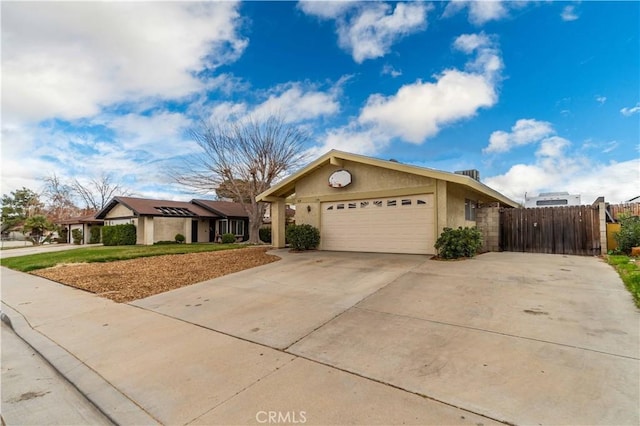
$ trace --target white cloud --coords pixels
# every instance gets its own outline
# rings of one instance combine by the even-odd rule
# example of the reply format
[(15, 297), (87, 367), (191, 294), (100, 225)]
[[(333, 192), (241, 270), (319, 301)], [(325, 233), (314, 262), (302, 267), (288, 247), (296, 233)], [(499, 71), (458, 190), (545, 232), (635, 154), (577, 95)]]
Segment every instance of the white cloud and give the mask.
[(385, 64), (382, 69), (381, 72), (382, 75), (389, 75), (394, 78), (398, 77), (402, 75), (402, 71), (396, 69), (392, 66), (388, 64)]
[[(582, 202), (586, 204), (593, 202), (598, 196), (604, 196), (606, 201), (614, 203), (622, 202), (637, 194), (637, 183), (640, 179), (640, 158), (621, 162), (601, 163), (583, 158), (571, 158), (567, 157), (553, 161), (538, 161), (532, 164), (517, 164), (513, 166), (504, 174), (487, 178), (483, 182), (507, 196), (518, 201), (524, 201), (524, 194), (535, 195), (541, 192), (567, 191), (573, 194), (580, 194)], [(606, 175), (606, 179), (601, 178)]]
[(162, 111), (151, 115), (127, 114), (113, 117), (106, 125), (115, 132), (115, 138), (126, 151), (139, 150), (144, 150), (156, 160), (188, 153), (193, 151), (195, 144), (184, 135), (194, 123), (182, 114)]
[(338, 35), (338, 43), (341, 48), (349, 52), (357, 63), (384, 56), (390, 51), (392, 45), (407, 35), (426, 29), (427, 23), (427, 13), (433, 9), (432, 5), (420, 2), (410, 3), (397, 3), (393, 9), (389, 4), (378, 2), (323, 2), (306, 1), (298, 3), (298, 7), (305, 13), (323, 19), (334, 19), (336, 23), (336, 31)]
[(433, 77), (436, 81), (426, 82), (419, 80), (414, 83), (403, 85), (394, 95), (386, 96), (376, 94), (370, 95), (356, 120), (352, 120), (347, 126), (328, 132), (322, 146), (316, 150), (322, 153), (332, 148), (342, 149), (365, 154), (374, 154), (385, 147), (394, 139), (399, 138), (408, 142), (419, 144), (438, 133), (442, 127), (457, 121), (474, 116), (480, 108), (491, 107), (497, 100), (496, 85), (500, 78), (502, 63), (499, 53), (491, 38), (482, 34), (475, 37), (466, 34), (455, 39), (453, 47), (466, 53), (477, 54), (466, 65), (467, 70), (448, 69)]
[(97, 115), (105, 105), (149, 97), (178, 98), (202, 89), (206, 84), (195, 73), (235, 60), (243, 51), (248, 42), (236, 33), (241, 22), (235, 2), (192, 3), (188, 2), (44, 2), (9, 2), (2, 5), (3, 20), (2, 37), (3, 119), (37, 121), (50, 118), (74, 119)]
[(550, 136), (552, 137), (545, 138), (540, 142), (540, 146), (536, 152), (536, 156), (540, 157), (557, 158), (561, 157), (565, 149), (570, 145), (569, 141), (561, 137), (557, 136)]
[(511, 129), (511, 132), (499, 131), (495, 131), (490, 135), (489, 145), (482, 151), (486, 153), (499, 153), (509, 151), (511, 148), (537, 142), (551, 134), (555, 133), (550, 123), (533, 119), (519, 119)]
[(579, 17), (576, 12), (575, 8), (576, 7), (572, 5), (568, 5), (563, 8), (562, 14), (561, 12), (561, 17), (563, 21), (574, 21), (578, 19), (579, 19)]
[(340, 0), (332, 1), (302, 0), (298, 2), (298, 8), (302, 10), (305, 13), (323, 19), (336, 19), (340, 17), (352, 8), (357, 7), (358, 3), (355, 1), (344, 1)]
[[(503, 1), (492, 1), (494, 0), (480, 1), (454, 0), (448, 3), (443, 13), (442, 17), (446, 18), (454, 15), (465, 9), (468, 9), (468, 18), (471, 23), (475, 25), (482, 25), (490, 21), (503, 19), (508, 16), (508, 11), (507, 7)], [(521, 5), (515, 5), (515, 7), (519, 7)]]
[(390, 134), (404, 139), (413, 143), (422, 143), (425, 139), (438, 133), (443, 125), (465, 118), (473, 116), (479, 108), (492, 106), (495, 102), (497, 97), (493, 86), (482, 75), (471, 74), (456, 70), (447, 70), (437, 78), (435, 83), (418, 81), (417, 83), (402, 86), (395, 95), (387, 97), (380, 95), (374, 95), (370, 96), (359, 117), (359, 122), (363, 124), (372, 124), (386, 131)]
[(421, 143), (427, 138), (437, 134), (442, 126), (461, 119), (473, 116), (480, 108), (492, 106), (496, 102), (495, 79), (502, 66), (500, 57), (489, 38), (482, 35), (462, 35), (455, 40), (454, 47), (466, 53), (478, 52), (476, 58), (466, 64), (471, 72), (452, 69), (446, 70), (436, 78), (436, 82), (424, 82), (420, 81), (402, 86), (395, 95), (386, 97), (379, 94), (370, 96), (358, 119), (360, 123), (374, 125), (382, 132), (415, 143)]
[[(580, 194), (583, 203), (589, 203), (603, 195), (608, 202), (620, 202), (631, 197), (637, 193), (637, 183), (640, 179), (640, 159), (620, 162), (603, 163), (598, 161), (598, 157), (588, 158), (580, 153), (584, 146), (571, 150), (571, 141), (558, 136), (544, 136), (546, 127), (548, 133), (553, 133), (548, 122), (541, 126), (531, 126), (530, 129), (540, 129), (529, 132), (528, 136), (523, 135), (521, 141), (540, 142), (531, 163), (522, 163), (513, 165), (503, 174), (485, 178), (483, 182), (507, 196), (517, 201), (524, 201), (524, 194), (535, 195), (541, 192), (567, 191), (573, 194)], [(614, 148), (618, 144), (614, 141), (608, 145)]]
[(603, 96), (596, 96), (595, 99), (597, 102), (601, 104), (601, 105), (605, 103), (607, 99), (607, 97)]
[(621, 114), (627, 117), (640, 112), (640, 103), (638, 103), (633, 107), (625, 107), (620, 110)]
[(286, 122), (300, 122), (306, 120), (318, 118), (322, 116), (329, 116), (335, 114), (339, 111), (340, 107), (337, 97), (340, 92), (337, 86), (328, 92), (324, 92), (318, 91), (312, 88), (306, 90), (301, 83), (288, 83), (288, 84), (276, 87), (266, 101), (257, 106), (252, 112), (252, 114), (259, 117), (274, 114), (281, 114)]

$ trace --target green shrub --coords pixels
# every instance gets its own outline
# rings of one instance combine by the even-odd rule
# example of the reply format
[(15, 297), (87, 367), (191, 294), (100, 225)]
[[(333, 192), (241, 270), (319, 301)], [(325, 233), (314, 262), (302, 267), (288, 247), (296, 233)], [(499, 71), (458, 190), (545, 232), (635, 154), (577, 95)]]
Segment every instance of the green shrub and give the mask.
[(479, 230), (474, 227), (457, 228), (459, 229), (445, 228), (436, 242), (435, 247), (438, 251), (439, 257), (446, 259), (455, 259), (463, 257), (473, 257), (482, 245), (482, 236)]
[(640, 216), (621, 215), (619, 218), (620, 226), (621, 224), (620, 231), (614, 234), (614, 237), (618, 245), (618, 249), (623, 253), (630, 254), (632, 247), (640, 246)]
[(59, 232), (59, 237), (56, 239), (57, 243), (67, 243), (68, 241), (68, 228), (62, 228)]
[(177, 234), (176, 234), (174, 238), (176, 243), (185, 243), (186, 239), (184, 235), (179, 233)]
[(286, 230), (286, 237), (290, 245), (293, 250), (304, 250), (315, 249), (319, 245), (320, 239), (320, 233), (318, 229), (308, 224), (303, 224), (301, 225), (289, 225)]
[(72, 230), (72, 234), (73, 244), (77, 245), (81, 244), (83, 238), (83, 234), (81, 230), (76, 228)]
[(132, 224), (120, 224), (122, 225), (108, 226), (104, 226), (102, 229), (102, 236), (103, 244), (107, 246), (132, 245), (136, 245), (136, 227)]
[(272, 242), (271, 229), (270, 227), (264, 227), (259, 229), (259, 238), (262, 242), (266, 243), (270, 243)]
[(179, 244), (177, 241), (173, 240), (163, 240), (152, 243), (155, 245), (170, 245)]
[(230, 233), (226, 233), (221, 236), (221, 242), (224, 244), (230, 244), (235, 242), (236, 241), (236, 237), (234, 234)]
[(95, 226), (90, 228), (90, 238), (89, 243), (91, 244), (95, 244), (100, 243), (101, 237), (101, 227)]

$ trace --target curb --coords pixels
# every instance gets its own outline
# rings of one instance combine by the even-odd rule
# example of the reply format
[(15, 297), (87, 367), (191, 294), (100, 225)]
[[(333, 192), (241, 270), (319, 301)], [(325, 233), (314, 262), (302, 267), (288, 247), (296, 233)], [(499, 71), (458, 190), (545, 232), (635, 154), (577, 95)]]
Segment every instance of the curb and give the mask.
[(36, 351), (63, 377), (70, 383), (91, 403), (110, 420), (116, 425), (159, 425), (159, 422), (97, 373), (66, 350), (36, 330), (32, 328), (24, 316), (3, 302), (1, 306), (0, 319), (13, 329), (16, 334)]

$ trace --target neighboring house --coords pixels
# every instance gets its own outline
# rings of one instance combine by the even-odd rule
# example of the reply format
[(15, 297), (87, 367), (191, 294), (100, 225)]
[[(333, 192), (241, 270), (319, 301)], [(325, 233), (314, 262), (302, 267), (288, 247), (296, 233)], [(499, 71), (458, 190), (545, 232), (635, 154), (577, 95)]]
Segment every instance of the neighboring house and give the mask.
[[(159, 241), (174, 241), (176, 234), (184, 235), (187, 243), (198, 242), (214, 242), (220, 230), (229, 230), (230, 223), (235, 227), (231, 231), (235, 233), (241, 231), (237, 236), (237, 240), (245, 240), (248, 236), (247, 216), (241, 214), (236, 203), (201, 200), (187, 202), (126, 197), (114, 197), (95, 217), (104, 220), (104, 225), (131, 224), (136, 225), (137, 235), (137, 244), (150, 245)], [(240, 221), (244, 225), (239, 225), (233, 221)], [(203, 205), (210, 203), (209, 208)]]
[(569, 194), (569, 192), (551, 192), (547, 193), (541, 193), (536, 197), (527, 197), (525, 194), (525, 208), (557, 207), (560, 206), (577, 206), (581, 205), (581, 196), (577, 194)]
[(216, 219), (214, 241), (217, 242), (219, 237), (226, 233), (231, 233), (235, 235), (237, 239), (243, 241), (249, 239), (249, 220), (242, 204), (228, 201), (219, 201), (198, 199), (194, 199), (190, 202), (204, 208), (216, 214), (219, 217)]
[[(288, 205), (287, 204), (285, 213), (286, 219), (286, 224), (291, 224), (295, 223), (295, 210)], [(263, 224), (269, 226), (271, 225), (271, 203), (265, 209), (263, 220)]]
[(319, 249), (323, 250), (435, 254), (434, 245), (437, 237), (445, 227), (476, 226), (476, 209), (479, 204), (498, 204), (507, 207), (518, 207), (517, 203), (469, 176), (430, 169), (332, 150), (258, 196), (258, 201), (271, 202), (273, 246), (284, 247), (285, 204), (295, 203), (296, 224), (309, 224), (319, 228), (321, 236)]
[(92, 227), (103, 225), (103, 220), (95, 218), (95, 215), (86, 215), (82, 216), (73, 217), (59, 221), (58, 223), (63, 226), (68, 230), (67, 237), (67, 243), (73, 243), (72, 231), (75, 229), (79, 229), (83, 234), (82, 244), (88, 244), (90, 240), (91, 230)]

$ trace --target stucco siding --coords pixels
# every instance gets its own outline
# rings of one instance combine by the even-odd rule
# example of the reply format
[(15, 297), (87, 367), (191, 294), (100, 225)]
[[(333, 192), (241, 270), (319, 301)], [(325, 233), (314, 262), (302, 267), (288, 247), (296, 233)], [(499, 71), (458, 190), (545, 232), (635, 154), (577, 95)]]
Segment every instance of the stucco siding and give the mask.
[[(191, 222), (192, 218), (177, 218), (155, 217), (153, 227), (153, 242), (162, 241), (172, 241), (175, 239), (175, 235), (179, 233), (185, 235), (186, 238), (190, 238), (190, 231), (188, 236), (185, 233), (186, 227), (186, 221)], [(191, 227), (189, 225), (189, 232)]]
[[(345, 199), (368, 198), (375, 196), (381, 196), (387, 191), (388, 196), (401, 195), (411, 195), (398, 193), (399, 190), (408, 190), (415, 189), (414, 194), (423, 193), (426, 186), (435, 185), (435, 180), (431, 178), (410, 174), (354, 162), (344, 161), (343, 167), (326, 164), (315, 172), (302, 178), (296, 183), (295, 192), (296, 203), (327, 201), (337, 201), (341, 196)], [(328, 185), (328, 179), (333, 172), (342, 169), (348, 170), (352, 176), (352, 183), (344, 188), (333, 188)]]
[(479, 194), (460, 185), (448, 183), (447, 188), (447, 227), (453, 228), (462, 227), (471, 227), (476, 226), (476, 220), (465, 220), (465, 200), (468, 199), (478, 203), (479, 199)]
[(124, 218), (122, 217), (128, 218), (134, 216), (134, 215), (133, 211), (121, 204), (117, 204), (106, 214), (105, 219), (106, 220), (114, 218)]

